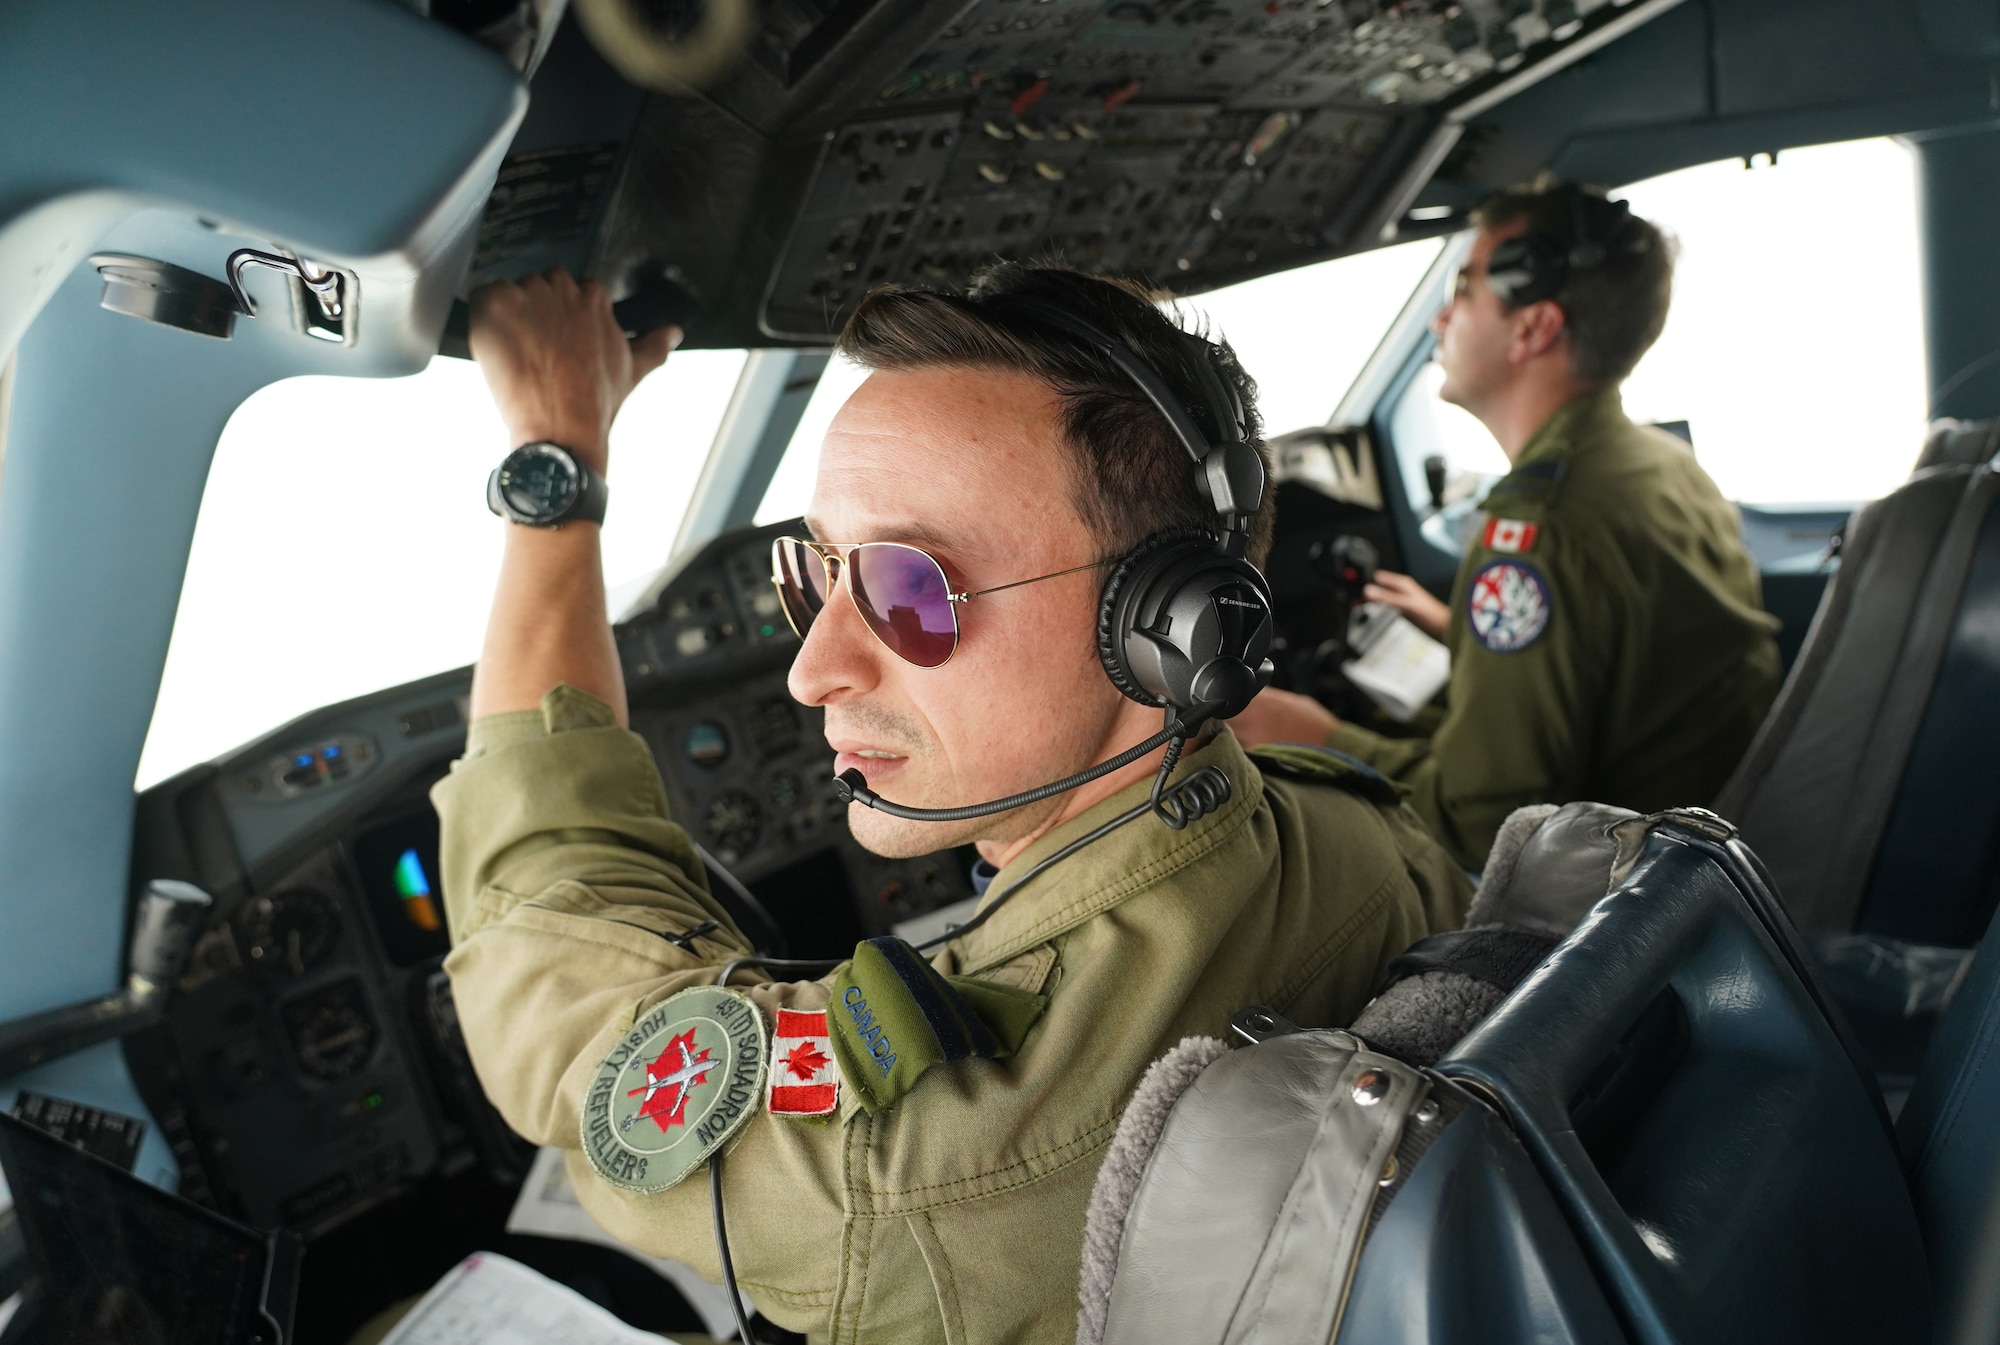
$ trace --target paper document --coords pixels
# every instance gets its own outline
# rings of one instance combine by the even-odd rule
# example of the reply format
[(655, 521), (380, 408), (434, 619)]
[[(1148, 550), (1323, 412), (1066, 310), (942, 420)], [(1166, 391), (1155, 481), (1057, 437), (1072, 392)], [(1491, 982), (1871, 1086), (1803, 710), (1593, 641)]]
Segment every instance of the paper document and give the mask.
[(1386, 604), (1365, 604), (1355, 610), (1349, 622), (1348, 644), (1361, 652), (1358, 657), (1342, 665), (1342, 670), (1352, 684), (1367, 693), (1395, 720), (1407, 722), (1441, 690), (1449, 680), (1450, 662), (1447, 649)]
[(492, 1253), (474, 1253), (446, 1274), (382, 1341), (382, 1345), (609, 1345), (659, 1345), (668, 1338), (634, 1328), (576, 1292), (508, 1258)]
[[(646, 1255), (627, 1246), (597, 1225), (578, 1200), (563, 1164), (563, 1150), (544, 1146), (537, 1155), (506, 1224), (507, 1232), (590, 1243), (617, 1249), (650, 1268), (673, 1284), (700, 1316), (709, 1335), (720, 1341), (734, 1339), (737, 1333), (726, 1290), (704, 1279), (688, 1265)], [(754, 1314), (754, 1306), (745, 1295), (746, 1316)]]

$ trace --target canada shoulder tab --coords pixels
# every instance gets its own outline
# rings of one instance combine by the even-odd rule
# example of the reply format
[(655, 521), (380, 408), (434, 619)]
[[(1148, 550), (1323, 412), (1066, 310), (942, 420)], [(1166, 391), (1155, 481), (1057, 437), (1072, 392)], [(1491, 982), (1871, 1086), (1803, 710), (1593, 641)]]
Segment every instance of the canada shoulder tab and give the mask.
[(1299, 744), (1270, 744), (1253, 748), (1248, 755), (1264, 774), (1307, 783), (1330, 784), (1361, 796), (1378, 805), (1395, 806), (1403, 801), (1403, 792), (1398, 785), (1366, 763), (1334, 748)]

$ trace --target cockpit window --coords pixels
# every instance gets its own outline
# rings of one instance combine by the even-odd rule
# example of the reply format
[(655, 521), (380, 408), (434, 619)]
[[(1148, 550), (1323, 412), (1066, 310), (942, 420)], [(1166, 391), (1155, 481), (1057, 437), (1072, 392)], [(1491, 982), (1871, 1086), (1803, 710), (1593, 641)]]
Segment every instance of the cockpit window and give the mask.
[(753, 521), (760, 526), (801, 516), (806, 512), (811, 498), (821, 442), (835, 413), (867, 377), (867, 371), (838, 355), (828, 363), (793, 434)]
[[(1670, 315), (1663, 336), (1624, 385), (1625, 410), (1636, 420), (1663, 424), (1690, 439), (1701, 463), (1729, 498), (1771, 505), (1844, 504), (1876, 498), (1902, 482), (1920, 448), (1927, 417), (1916, 192), (1912, 155), (1896, 140), (1874, 139), (1782, 152), (1782, 156), (1711, 163), (1631, 184), (1615, 193), (1679, 238), (1681, 248)], [(1386, 418), (1413, 502), (1426, 500), (1423, 458), (1443, 455), (1454, 469), (1447, 500), (1467, 507), (1482, 494), (1479, 481), (1507, 471), (1504, 455), (1476, 419), (1437, 400), (1439, 372), (1431, 365), (1418, 372)]]
[(1442, 246), (1442, 241), (1430, 238), (1261, 278), (1188, 299), (1185, 306), (1208, 316), (1215, 330), (1228, 338), (1257, 385), (1267, 435), (1325, 424)]
[(1927, 412), (1915, 164), (1911, 152), (1895, 140), (1880, 138), (1783, 152), (1781, 156), (1707, 164), (1635, 184), (1624, 192), (1635, 211), (1676, 231), (1682, 246), (1673, 305), (1664, 335), (1626, 384), (1627, 408), (1637, 420), (1686, 423), (1701, 461), (1729, 498), (1761, 503), (1862, 501), (1880, 496), (1904, 480), (1922, 442)]
[[(205, 491), (160, 692), (137, 775), (139, 789), (212, 757), (313, 708), (468, 663), (476, 658), (497, 568), (502, 528), (483, 503), (485, 479), (509, 446), (475, 365), (442, 357), (417, 376), (392, 380), (304, 377), (273, 384), (246, 400), (222, 432)], [(602, 540), (613, 613), (620, 611), (665, 561), (745, 358), (742, 350), (677, 352), (628, 402), (613, 435), (611, 503)]]
[[(1438, 240), (1422, 240), (1281, 273), (1189, 298), (1183, 306), (1208, 318), (1213, 330), (1228, 338), (1256, 382), (1267, 434), (1324, 424), (1443, 245)], [(834, 414), (866, 374), (843, 360), (831, 362), (792, 438), (755, 521), (762, 525), (803, 514), (810, 498), (821, 440)]]

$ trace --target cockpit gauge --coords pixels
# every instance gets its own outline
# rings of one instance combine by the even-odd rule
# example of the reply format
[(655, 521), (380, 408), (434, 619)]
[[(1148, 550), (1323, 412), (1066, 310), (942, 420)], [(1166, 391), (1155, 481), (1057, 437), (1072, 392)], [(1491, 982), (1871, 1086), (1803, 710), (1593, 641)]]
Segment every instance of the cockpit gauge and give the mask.
[(375, 1054), (381, 1035), (359, 980), (348, 979), (285, 1004), (281, 1014), (299, 1069), (307, 1075), (330, 1083), (346, 1079), (366, 1067)]
[(714, 767), (726, 761), (730, 754), (730, 742), (726, 731), (716, 723), (704, 721), (694, 724), (687, 729), (682, 742), (682, 754), (690, 763), (704, 767)]
[(773, 808), (781, 813), (789, 812), (798, 804), (803, 794), (803, 788), (798, 775), (793, 771), (781, 769), (771, 773), (766, 781), (766, 797)]
[(754, 850), (761, 835), (763, 812), (755, 798), (738, 788), (719, 792), (708, 804), (703, 817), (703, 826), (717, 857), (725, 864), (736, 862)]
[(278, 976), (300, 976), (329, 953), (340, 931), (340, 913), (331, 898), (313, 888), (294, 888), (274, 894), (253, 896), (238, 909), (235, 919), (243, 962), (254, 969)]

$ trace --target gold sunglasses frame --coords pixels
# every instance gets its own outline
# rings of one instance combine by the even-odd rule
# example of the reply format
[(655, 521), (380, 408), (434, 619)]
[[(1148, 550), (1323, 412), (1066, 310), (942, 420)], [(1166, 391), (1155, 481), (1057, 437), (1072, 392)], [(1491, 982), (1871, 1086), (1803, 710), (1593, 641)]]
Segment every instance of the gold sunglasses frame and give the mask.
[[(1108, 558), (1050, 573), (979, 590), (954, 592), (942, 562), (924, 548), (901, 542), (827, 543), (809, 539), (786, 536), (773, 539), (771, 583), (780, 590), (780, 608), (802, 644), (807, 632), (801, 631), (783, 594), (788, 584), (782, 576), (779, 548), (790, 542), (814, 553), (821, 562), (829, 599), (837, 587), (844, 587), (865, 628), (888, 653), (911, 666), (928, 671), (946, 666), (954, 657), (964, 637), (958, 614), (959, 607), (972, 599), (1116, 563), (1116, 558)], [(952, 647), (945, 659), (934, 665), (923, 665), (898, 652), (881, 636), (862, 608), (851, 583), (842, 584), (832, 567), (838, 561), (843, 577), (848, 567), (846, 555), (868, 546), (887, 546), (915, 552), (930, 562), (943, 582), (952, 619)]]

